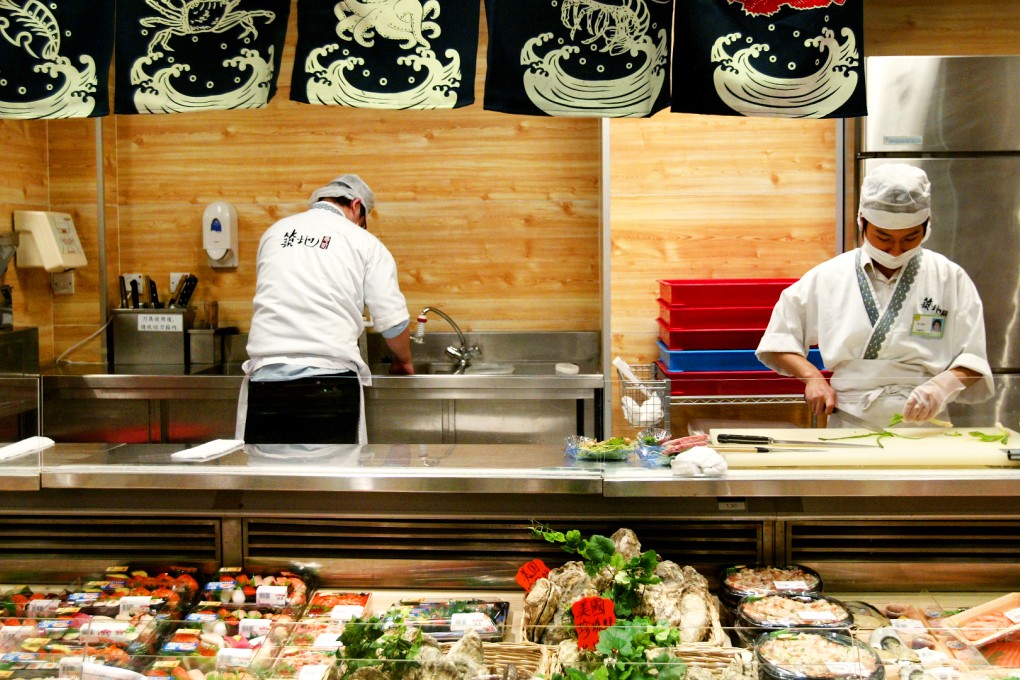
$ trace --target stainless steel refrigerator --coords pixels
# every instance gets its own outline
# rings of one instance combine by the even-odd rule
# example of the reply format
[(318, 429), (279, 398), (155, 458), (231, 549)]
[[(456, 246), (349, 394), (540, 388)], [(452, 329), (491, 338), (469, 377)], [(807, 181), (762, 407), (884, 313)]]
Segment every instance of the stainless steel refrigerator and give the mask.
[(972, 405), (954, 404), (950, 411), (954, 425), (983, 427), (999, 422), (1014, 429), (1020, 428), (1020, 57), (871, 57), (865, 62), (869, 115), (862, 121), (857, 142), (857, 169), (860, 177), (879, 164), (902, 161), (924, 169), (932, 183), (933, 234), (924, 247), (942, 253), (963, 267), (976, 284), (983, 302), (989, 361), (995, 374), (996, 394), (988, 403)]

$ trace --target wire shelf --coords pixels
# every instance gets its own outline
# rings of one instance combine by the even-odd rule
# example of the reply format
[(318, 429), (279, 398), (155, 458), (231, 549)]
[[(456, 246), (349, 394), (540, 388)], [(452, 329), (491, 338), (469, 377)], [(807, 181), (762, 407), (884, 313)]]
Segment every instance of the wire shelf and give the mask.
[(629, 380), (617, 371), (621, 387), (621, 406), (625, 418), (630, 425), (639, 428), (661, 427), (670, 430), (671, 380), (663, 376), (656, 363), (645, 365), (632, 365), (631, 369), (637, 381)]

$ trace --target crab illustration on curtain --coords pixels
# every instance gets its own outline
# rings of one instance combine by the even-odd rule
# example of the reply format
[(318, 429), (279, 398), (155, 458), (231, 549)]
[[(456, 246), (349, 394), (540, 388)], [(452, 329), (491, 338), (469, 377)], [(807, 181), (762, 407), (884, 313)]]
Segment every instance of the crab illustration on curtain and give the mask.
[(488, 64), (484, 108), (507, 113), (572, 117), (647, 117), (667, 107), (670, 101), (669, 68), (673, 0), (485, 0), (489, 33)]
[(265, 106), (275, 94), (290, 8), (290, 0), (120, 0), (117, 15), (115, 113), (174, 113), (195, 111), (260, 108)]
[(867, 115), (866, 105), (863, 50), (863, 0), (686, 0), (678, 4), (674, 29), (673, 92), (672, 111), (688, 113), (801, 118), (841, 118)]
[(109, 114), (108, 74), (113, 48), (114, 0), (46, 0), (0, 0), (0, 117), (18, 119), (47, 119), (102, 116)]
[(290, 95), (293, 100), (304, 103), (378, 109), (438, 109), (463, 107), (474, 102), (474, 82), (480, 13), (480, 0), (341, 0), (337, 2), (298, 0), (298, 40)]

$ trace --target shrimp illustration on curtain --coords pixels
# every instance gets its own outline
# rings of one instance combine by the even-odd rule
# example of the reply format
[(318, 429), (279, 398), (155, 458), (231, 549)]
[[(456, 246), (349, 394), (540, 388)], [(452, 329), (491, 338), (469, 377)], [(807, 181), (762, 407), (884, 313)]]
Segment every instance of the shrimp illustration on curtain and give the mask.
[(569, 40), (557, 39), (555, 32), (544, 32), (526, 41), (520, 55), (520, 64), (525, 67), (524, 86), (530, 101), (548, 115), (573, 116), (641, 117), (649, 114), (665, 82), (669, 59), (669, 26), (655, 24), (648, 3), (671, 4), (671, 0), (552, 0), (553, 6), (560, 2), (560, 22), (568, 32)]
[(51, 7), (56, 8), (55, 2), (48, 6), (37, 0), (28, 0), (20, 3), (13, 0), (0, 0), (0, 35), (10, 46), (9, 51), (13, 53), (4, 58), (0, 96), (0, 117), (22, 119), (88, 117), (95, 111), (98, 80), (95, 58), (85, 53), (75, 55), (80, 68), (75, 66), (70, 58), (62, 54), (62, 34), (69, 37), (79, 26), (61, 27)]

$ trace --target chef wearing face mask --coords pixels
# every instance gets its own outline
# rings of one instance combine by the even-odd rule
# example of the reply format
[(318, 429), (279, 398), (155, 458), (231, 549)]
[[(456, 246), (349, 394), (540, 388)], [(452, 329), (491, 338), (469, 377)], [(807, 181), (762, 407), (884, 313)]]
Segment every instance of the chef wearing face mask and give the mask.
[[(923, 170), (904, 164), (890, 164), (877, 167), (862, 183), (858, 219), (863, 245), (814, 267), (782, 294), (756, 352), (759, 360), (778, 373), (796, 377), (805, 383), (805, 400), (814, 414), (830, 414), (829, 427), (844, 427), (834, 407), (858, 416), (879, 427), (887, 427), (893, 414), (902, 414), (906, 422), (915, 426), (935, 418), (946, 419), (946, 406), (955, 400), (971, 403), (984, 401), (994, 393), (986, 351), (982, 304), (974, 284), (963, 269), (943, 256), (921, 246), (931, 235), (930, 184)], [(832, 371), (831, 384), (806, 357), (810, 346), (817, 345), (825, 367)]]

